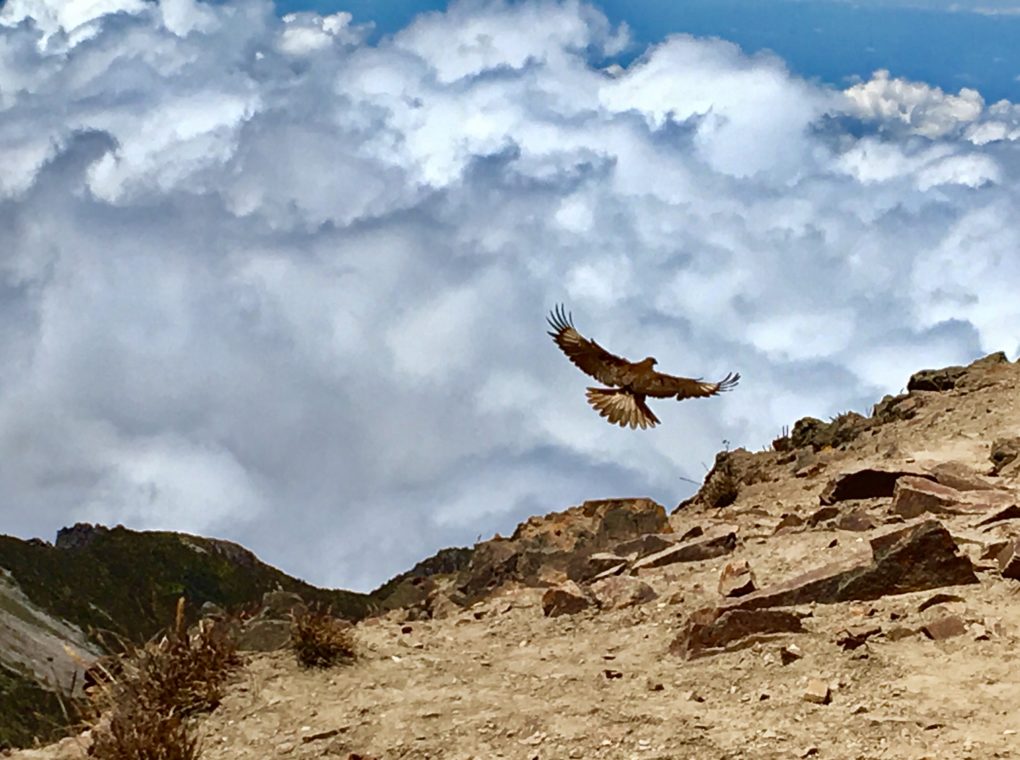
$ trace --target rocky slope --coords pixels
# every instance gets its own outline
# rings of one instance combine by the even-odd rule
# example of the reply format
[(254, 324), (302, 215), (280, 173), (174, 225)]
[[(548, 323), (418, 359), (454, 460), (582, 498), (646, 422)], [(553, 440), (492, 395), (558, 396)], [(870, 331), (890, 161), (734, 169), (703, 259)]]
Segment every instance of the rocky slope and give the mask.
[[(905, 395), (883, 399), (869, 417), (847, 414), (830, 421), (802, 420), (765, 452), (723, 451), (699, 493), (670, 513), (645, 499), (594, 502), (523, 523), (512, 537), (485, 542), (438, 574), (403, 579), (407, 606), (363, 618), (354, 629), (361, 655), (352, 666), (322, 671), (301, 671), (287, 651), (253, 654), (219, 709), (196, 722), (206, 758), (328, 757), (357, 758), (542, 758), (1001, 758), (1017, 756), (1020, 743), (1020, 439), (1020, 366), (994, 355), (971, 366), (915, 374)], [(22, 758), (82, 757), (86, 736), (44, 749), (14, 753)]]

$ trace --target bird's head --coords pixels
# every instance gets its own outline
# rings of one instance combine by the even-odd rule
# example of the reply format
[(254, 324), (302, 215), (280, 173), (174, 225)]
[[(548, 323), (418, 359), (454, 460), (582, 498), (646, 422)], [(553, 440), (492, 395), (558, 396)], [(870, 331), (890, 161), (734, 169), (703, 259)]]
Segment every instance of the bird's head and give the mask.
[(644, 359), (643, 363), (651, 366), (655, 366), (657, 364), (657, 360), (653, 357), (649, 356)]

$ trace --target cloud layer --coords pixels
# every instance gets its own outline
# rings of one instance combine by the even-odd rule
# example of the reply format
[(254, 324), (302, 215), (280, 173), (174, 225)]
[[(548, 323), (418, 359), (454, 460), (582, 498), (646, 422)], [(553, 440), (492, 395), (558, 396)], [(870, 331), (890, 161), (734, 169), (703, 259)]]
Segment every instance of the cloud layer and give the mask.
[[(241, 541), (281, 568), (319, 583), (368, 588), (438, 548), (507, 530), (525, 516), (604, 496), (649, 495), (670, 505), (688, 493), (723, 440), (757, 449), (797, 417), (860, 408), (903, 386), (910, 371), (1018, 349), (1020, 106), (987, 103), (973, 89), (952, 94), (882, 72), (843, 93), (797, 78), (774, 56), (747, 56), (728, 42), (672, 36), (624, 70), (605, 64), (627, 45), (627, 33), (581, 2), (460, 3), (373, 45), (349, 14), (276, 16), (267, 2), (9, 0), (0, 12), (0, 497), (4, 532), (46, 536), (75, 519), (193, 531)], [(544, 336), (544, 313), (559, 300), (568, 304), (580, 329), (624, 356), (656, 355), (663, 370), (712, 378), (738, 369), (746, 379), (726, 398), (655, 406), (664, 426), (649, 432), (612, 429), (584, 404), (585, 381)]]

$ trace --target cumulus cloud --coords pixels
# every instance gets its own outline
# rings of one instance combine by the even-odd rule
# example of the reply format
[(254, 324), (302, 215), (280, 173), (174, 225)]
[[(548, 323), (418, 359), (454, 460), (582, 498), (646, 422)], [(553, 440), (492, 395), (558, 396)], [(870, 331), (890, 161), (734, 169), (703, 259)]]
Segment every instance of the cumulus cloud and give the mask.
[[(949, 93), (882, 72), (842, 92), (796, 77), (774, 56), (747, 56), (730, 43), (679, 35), (658, 42), (625, 69), (611, 64), (629, 37), (591, 6), (575, 1), (461, 2), (372, 44), (365, 24), (347, 14), (276, 16), (269, 2), (9, 0), (0, 11), (0, 482), (5, 531), (42, 536), (75, 519), (197, 531), (243, 542), (274, 564), (316, 582), (368, 588), (438, 548), (509, 530), (526, 516), (605, 496), (648, 495), (670, 505), (687, 495), (723, 441), (758, 448), (800, 416), (862, 410), (920, 367), (962, 362), (995, 349), (1017, 354), (1018, 105), (985, 102), (976, 90)], [(610, 428), (584, 404), (585, 380), (545, 337), (544, 313), (566, 300), (580, 329), (624, 356), (655, 355), (665, 371), (714, 377), (739, 369), (744, 383), (726, 398), (656, 406), (664, 426), (643, 433)]]

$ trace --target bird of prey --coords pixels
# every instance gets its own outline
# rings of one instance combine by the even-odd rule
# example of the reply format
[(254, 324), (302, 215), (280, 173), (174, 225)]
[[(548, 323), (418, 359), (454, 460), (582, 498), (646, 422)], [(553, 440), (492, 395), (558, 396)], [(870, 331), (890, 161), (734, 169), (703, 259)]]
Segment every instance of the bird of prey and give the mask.
[(588, 387), (586, 394), (588, 401), (599, 414), (613, 424), (645, 429), (661, 423), (646, 404), (646, 397), (661, 398), (674, 397), (679, 400), (712, 396), (732, 389), (740, 379), (739, 373), (730, 373), (718, 383), (669, 375), (653, 370), (658, 361), (651, 356), (635, 363), (612, 354), (593, 341), (585, 338), (574, 328), (571, 315), (560, 305), (551, 312), (547, 320), (552, 329), (549, 334), (574, 365), (609, 388)]

